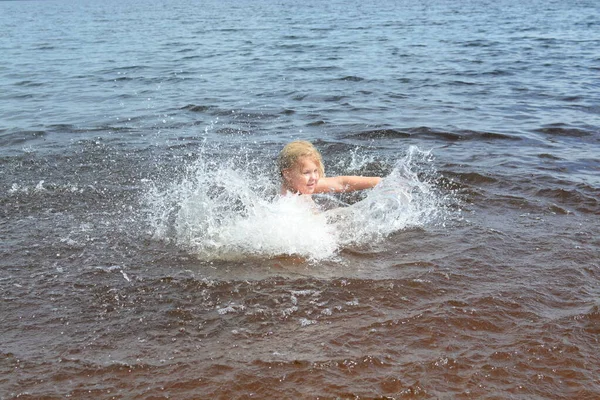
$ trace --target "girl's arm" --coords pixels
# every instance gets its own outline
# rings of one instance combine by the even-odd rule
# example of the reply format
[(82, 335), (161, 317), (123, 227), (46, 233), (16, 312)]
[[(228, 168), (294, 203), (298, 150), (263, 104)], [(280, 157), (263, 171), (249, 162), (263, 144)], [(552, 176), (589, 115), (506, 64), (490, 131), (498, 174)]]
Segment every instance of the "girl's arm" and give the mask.
[(335, 177), (326, 177), (319, 179), (319, 180), (315, 189), (315, 193), (319, 193), (334, 192), (338, 193), (345, 192), (349, 192), (372, 188), (378, 184), (382, 179), (379, 177), (349, 176), (339, 176)]

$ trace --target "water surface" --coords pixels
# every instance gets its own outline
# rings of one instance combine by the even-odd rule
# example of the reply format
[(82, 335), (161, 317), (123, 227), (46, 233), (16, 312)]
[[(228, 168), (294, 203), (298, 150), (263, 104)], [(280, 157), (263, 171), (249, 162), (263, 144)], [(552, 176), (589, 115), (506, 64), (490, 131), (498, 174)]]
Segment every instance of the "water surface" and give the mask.
[[(599, 397), (600, 267), (599, 257), (600, 143), (598, 5), (593, 0), (570, 3), (555, 1), (385, 1), (374, 4), (333, 1), (198, 2), (153, 0), (128, 2), (21, 1), (0, 3), (0, 102), (0, 194), (1, 398), (430, 398), (593, 399)], [(328, 211), (316, 216), (276, 202), (278, 179), (273, 163), (279, 150), (291, 139), (311, 139), (324, 155), (327, 174), (367, 174), (387, 177), (388, 186), (368, 192), (321, 200)]]

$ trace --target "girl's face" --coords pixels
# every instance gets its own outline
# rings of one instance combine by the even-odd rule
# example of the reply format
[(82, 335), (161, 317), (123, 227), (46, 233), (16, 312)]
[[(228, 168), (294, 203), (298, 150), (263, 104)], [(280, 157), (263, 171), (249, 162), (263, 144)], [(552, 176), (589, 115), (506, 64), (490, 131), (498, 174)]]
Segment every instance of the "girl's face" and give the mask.
[(319, 172), (319, 165), (315, 160), (306, 156), (304, 157), (300, 157), (292, 167), (283, 171), (283, 176), (286, 182), (286, 188), (291, 191), (302, 194), (313, 194), (315, 190), (318, 181), (320, 177)]

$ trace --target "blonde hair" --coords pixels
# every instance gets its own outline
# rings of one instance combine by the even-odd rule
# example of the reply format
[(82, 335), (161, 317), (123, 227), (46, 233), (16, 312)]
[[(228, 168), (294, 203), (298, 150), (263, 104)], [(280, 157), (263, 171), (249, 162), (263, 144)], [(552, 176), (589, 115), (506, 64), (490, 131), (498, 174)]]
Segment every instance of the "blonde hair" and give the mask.
[(325, 176), (321, 153), (313, 146), (313, 144), (307, 141), (294, 141), (287, 144), (281, 151), (277, 161), (280, 173), (283, 174), (283, 170), (293, 167), (299, 158), (304, 157), (311, 157), (318, 165), (320, 178)]

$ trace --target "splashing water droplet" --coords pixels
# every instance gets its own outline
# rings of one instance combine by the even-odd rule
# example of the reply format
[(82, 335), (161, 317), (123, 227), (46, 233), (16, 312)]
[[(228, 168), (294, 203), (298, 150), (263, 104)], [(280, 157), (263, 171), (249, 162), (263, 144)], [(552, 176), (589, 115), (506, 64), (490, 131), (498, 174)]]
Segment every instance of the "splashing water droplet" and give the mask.
[(241, 259), (248, 256), (269, 257), (284, 255), (296, 255), (313, 260), (332, 258), (343, 248), (352, 245), (365, 245), (382, 240), (393, 232), (430, 223), (444, 212), (444, 199), (430, 182), (418, 177), (433, 160), (430, 154), (411, 146), (405, 157), (396, 161), (391, 171), (378, 186), (368, 191), (363, 199), (351, 205), (336, 200), (334, 208), (316, 212), (314, 203), (300, 196), (277, 196), (277, 184), (266, 174), (258, 175), (246, 169), (199, 159), (188, 167), (183, 177), (177, 182), (169, 184), (162, 191), (153, 185), (146, 194), (149, 220), (155, 238), (162, 240), (173, 240), (179, 245), (203, 259)]

